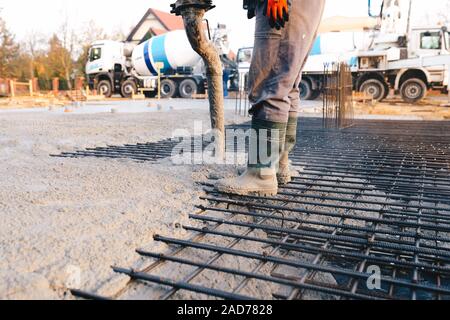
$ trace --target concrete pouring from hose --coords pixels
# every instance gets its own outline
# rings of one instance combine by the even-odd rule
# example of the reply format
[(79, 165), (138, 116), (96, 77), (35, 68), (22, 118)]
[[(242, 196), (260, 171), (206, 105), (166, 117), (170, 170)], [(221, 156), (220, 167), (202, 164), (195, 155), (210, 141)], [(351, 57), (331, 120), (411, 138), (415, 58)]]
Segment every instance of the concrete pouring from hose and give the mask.
[(171, 4), (172, 10), (171, 12), (177, 15), (182, 16), (187, 36), (192, 47), (202, 58), (205, 64), (208, 84), (208, 90), (210, 109), (211, 121), (212, 129), (215, 129), (218, 136), (216, 143), (216, 157), (224, 158), (225, 150), (225, 131), (223, 81), (223, 71), (221, 59), (214, 45), (208, 39), (205, 33), (204, 26), (204, 16), (206, 12), (214, 8), (212, 4), (212, 0), (179, 0)]

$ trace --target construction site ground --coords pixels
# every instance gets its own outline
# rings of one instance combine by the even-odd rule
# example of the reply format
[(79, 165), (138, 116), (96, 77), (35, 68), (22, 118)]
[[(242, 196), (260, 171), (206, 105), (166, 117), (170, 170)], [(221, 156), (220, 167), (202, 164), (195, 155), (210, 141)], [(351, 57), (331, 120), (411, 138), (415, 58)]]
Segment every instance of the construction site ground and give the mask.
[[(192, 133), (195, 121), (202, 121), (205, 130), (209, 125), (209, 111), (207, 100), (135, 100), (109, 99), (95, 102), (73, 103), (52, 101), (33, 105), (32, 101), (23, 104), (0, 101), (0, 218), (0, 299), (72, 299), (67, 282), (73, 270), (81, 270), (79, 287), (107, 296), (117, 293), (128, 281), (128, 277), (115, 275), (109, 266), (116, 265), (140, 267), (143, 261), (133, 250), (140, 248), (156, 251), (164, 251), (164, 244), (153, 241), (154, 234), (185, 238), (186, 232), (180, 226), (186, 223), (204, 191), (199, 183), (219, 175), (232, 175), (236, 168), (232, 166), (223, 167), (202, 165), (174, 166), (168, 158), (154, 163), (133, 161), (89, 158), (77, 159), (50, 157), (50, 155), (93, 147), (153, 142), (171, 138), (175, 129), (187, 129)], [(450, 109), (432, 100), (416, 106), (409, 105), (393, 100), (374, 105), (356, 104), (356, 117), (368, 119), (442, 120), (450, 118)], [(231, 99), (226, 101), (227, 125), (247, 122), (250, 118), (235, 115), (236, 102)], [(320, 116), (322, 102), (303, 102), (302, 116)]]

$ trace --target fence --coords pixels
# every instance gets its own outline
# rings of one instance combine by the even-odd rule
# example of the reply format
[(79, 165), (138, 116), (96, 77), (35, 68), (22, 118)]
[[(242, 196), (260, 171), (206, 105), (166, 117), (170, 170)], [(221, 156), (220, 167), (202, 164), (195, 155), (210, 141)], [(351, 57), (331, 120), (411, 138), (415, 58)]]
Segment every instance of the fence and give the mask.
[(33, 96), (37, 91), (37, 79), (35, 79), (24, 81), (19, 81), (8, 79), (0, 79), (0, 96), (9, 96), (13, 98), (17, 96)]
[(5, 96), (9, 96), (10, 94), (10, 81), (7, 79), (0, 79), (0, 97)]
[(0, 79), (0, 96), (13, 98), (20, 96), (33, 96), (42, 92), (52, 92), (54, 96), (58, 96), (60, 91), (79, 91), (83, 89), (85, 81), (83, 77), (79, 77), (74, 80), (68, 80), (56, 78), (50, 79), (34, 78), (30, 80), (18, 81), (14, 79)]
[(350, 68), (346, 63), (334, 63), (324, 65), (324, 81), (323, 104), (323, 122), (324, 128), (335, 128), (342, 129), (347, 128), (353, 125), (354, 116), (353, 101), (353, 89), (352, 78)]

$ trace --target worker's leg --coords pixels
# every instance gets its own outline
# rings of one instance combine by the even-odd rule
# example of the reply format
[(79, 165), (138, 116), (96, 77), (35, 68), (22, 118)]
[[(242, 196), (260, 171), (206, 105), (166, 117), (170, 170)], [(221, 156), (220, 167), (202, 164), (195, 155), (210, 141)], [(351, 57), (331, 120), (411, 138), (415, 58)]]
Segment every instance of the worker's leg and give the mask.
[(279, 163), (277, 174), (277, 180), (280, 185), (284, 185), (290, 183), (292, 180), (293, 172), (291, 172), (290, 164), (289, 159), (290, 154), (295, 147), (297, 140), (298, 113), (289, 112), (289, 119), (286, 128), (285, 144), (284, 148), (281, 153)]
[(300, 84), (302, 77), (301, 73), (295, 82), (294, 86), (289, 95), (289, 98), (291, 102), (291, 106), (289, 112), (289, 117), (286, 130), (285, 142), (285, 146), (283, 151), (280, 156), (279, 165), (277, 175), (277, 180), (280, 185), (284, 185), (290, 183), (292, 180), (293, 172), (291, 171), (290, 164), (289, 156), (295, 147), (297, 141), (297, 137), (298, 115), (300, 107)]
[(262, 5), (258, 6), (256, 11), (257, 15), (253, 58), (250, 70), (249, 79), (250, 93), (249, 98), (253, 106), (251, 112), (256, 119), (283, 123), (287, 123), (292, 101), (290, 96), (297, 83), (304, 63), (314, 42), (323, 12), (325, 0), (291, 0), (290, 19), (285, 28), (277, 30), (270, 27), (264, 14)]
[(290, 183), (292, 180), (293, 173), (291, 170), (290, 165), (289, 156), (295, 147), (297, 139), (298, 114), (300, 110), (300, 84), (302, 80), (302, 71), (316, 39), (316, 34), (313, 40), (310, 44), (307, 54), (302, 63), (300, 72), (296, 79), (293, 87), (289, 94), (289, 99), (291, 103), (289, 111), (287, 127), (286, 129), (285, 146), (283, 151), (280, 157), (279, 166), (277, 174), (277, 180), (280, 185), (284, 185)]
[[(291, 17), (285, 28), (280, 30), (272, 29), (269, 25), (267, 18), (264, 14), (262, 5), (258, 6), (256, 28), (254, 52), (249, 78), (250, 86), (250, 100), (253, 105), (251, 112), (253, 116), (252, 127), (256, 132), (250, 140), (249, 161), (247, 170), (240, 178), (220, 180), (216, 186), (219, 191), (241, 195), (254, 194), (262, 195), (269, 194), (275, 194), (279, 191), (276, 173), (281, 155), (284, 151), (286, 135), (285, 131), (293, 101), (289, 97), (300, 74), (302, 67), (314, 40), (323, 11), (324, 0), (292, 0)], [(272, 154), (267, 168), (260, 161), (260, 145), (265, 145), (267, 150), (271, 150), (273, 146), (279, 151), (275, 156)], [(270, 136), (278, 138), (263, 139), (259, 131), (262, 127)], [(250, 159), (257, 159), (256, 163), (252, 163)]]

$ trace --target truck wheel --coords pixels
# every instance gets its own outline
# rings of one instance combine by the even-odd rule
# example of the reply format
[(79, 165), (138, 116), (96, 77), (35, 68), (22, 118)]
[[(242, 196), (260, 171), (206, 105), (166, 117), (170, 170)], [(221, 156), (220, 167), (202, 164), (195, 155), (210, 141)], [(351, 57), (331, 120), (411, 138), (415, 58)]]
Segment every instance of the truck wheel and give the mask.
[(182, 81), (179, 87), (179, 93), (181, 98), (190, 99), (191, 99), (193, 95), (197, 93), (198, 87), (195, 81), (191, 79), (186, 79)]
[(161, 97), (164, 98), (171, 98), (175, 95), (177, 87), (176, 88), (176, 84), (174, 81), (167, 79), (165, 79), (161, 81)]
[(124, 98), (130, 98), (135, 94), (137, 93), (137, 87), (136, 83), (132, 80), (127, 80), (123, 82), (121, 86), (121, 96)]
[(370, 79), (365, 81), (361, 84), (360, 89), (359, 91), (364, 93), (373, 97), (373, 99), (377, 101), (381, 101), (386, 97), (386, 93), (388, 90), (383, 82), (377, 79)]
[(427, 86), (421, 79), (415, 78), (407, 80), (403, 83), (400, 90), (401, 96), (404, 101), (408, 103), (415, 103), (423, 99), (426, 95), (427, 91)]
[(313, 92), (310, 99), (313, 100), (317, 100), (321, 94), (321, 90), (313, 90)]
[(313, 94), (312, 86), (311, 86), (310, 82), (304, 79), (303, 79), (300, 84), (300, 98), (303, 100), (312, 100)]
[(97, 86), (98, 93), (101, 95), (103, 95), (108, 98), (112, 96), (112, 86), (109, 80), (103, 80), (99, 82)]

